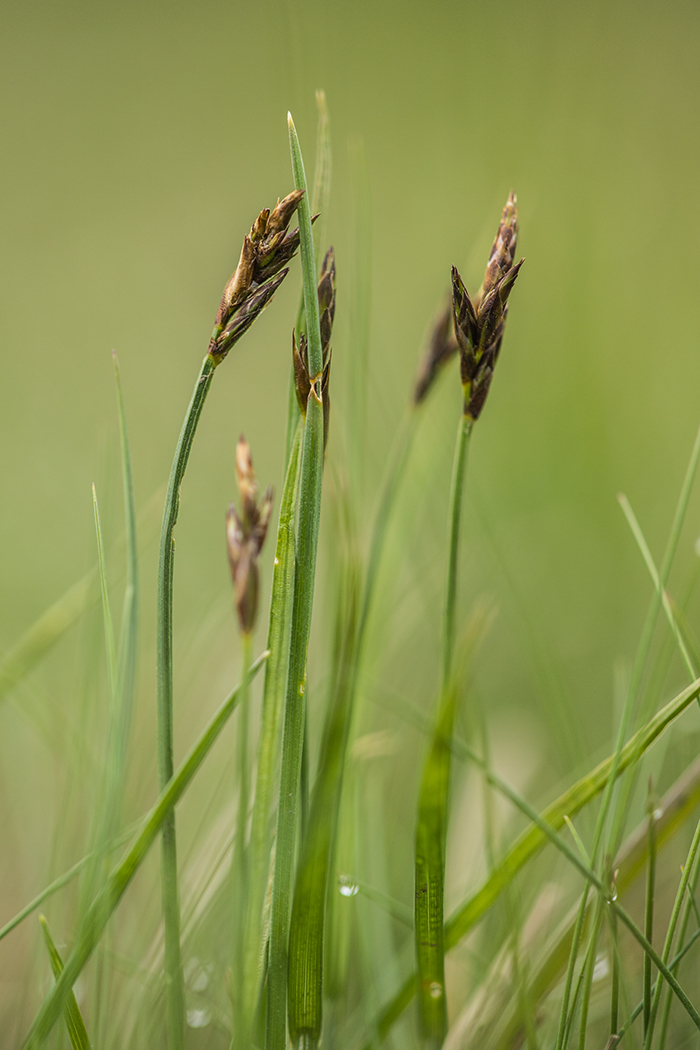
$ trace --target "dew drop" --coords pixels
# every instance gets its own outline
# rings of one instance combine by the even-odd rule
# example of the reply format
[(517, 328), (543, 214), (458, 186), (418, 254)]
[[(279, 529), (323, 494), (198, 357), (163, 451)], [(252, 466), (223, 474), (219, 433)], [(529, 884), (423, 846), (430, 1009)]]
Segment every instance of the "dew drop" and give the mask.
[(659, 821), (663, 815), (663, 808), (656, 808), (653, 812), (653, 818), (655, 821)]
[(275, 565), (279, 565), (279, 561), (278, 557), (275, 557), (274, 562)]
[(187, 1023), (190, 1028), (202, 1028), (207, 1026), (211, 1020), (211, 1016), (208, 1010), (204, 1009), (187, 1010)]
[(438, 982), (431, 982), (429, 989), (429, 993), (432, 998), (437, 1000), (442, 997), (443, 993), (443, 986)]
[(346, 897), (350, 897), (356, 895), (359, 889), (358, 885), (354, 882), (350, 876), (344, 875), (339, 875), (338, 880), (340, 894)]

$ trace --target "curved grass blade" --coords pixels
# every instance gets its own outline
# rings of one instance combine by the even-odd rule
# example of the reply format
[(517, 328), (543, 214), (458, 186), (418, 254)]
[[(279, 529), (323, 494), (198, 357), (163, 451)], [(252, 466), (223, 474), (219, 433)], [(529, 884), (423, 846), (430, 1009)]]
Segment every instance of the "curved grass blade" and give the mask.
[(250, 838), (251, 863), (250, 874), (250, 888), (243, 945), (244, 967), (242, 994), (246, 1030), (250, 1031), (259, 997), (264, 955), (263, 910), (271, 846), (271, 808), (280, 742), (280, 736), (286, 688), (294, 591), (295, 557), (294, 517), (300, 463), (303, 428), (301, 422), (297, 426), (286, 475), (280, 508), (271, 595), (267, 647), (270, 654), (265, 671), (262, 705), (262, 717)]
[[(237, 705), (240, 689), (240, 685), (229, 696), (214, 715), (174, 775), (160, 794), (132, 845), (112, 874), (89, 910), (78, 941), (67, 959), (64, 970), (54, 987), (45, 1000), (22, 1046), (22, 1050), (39, 1047), (58, 1019), (71, 989), (100, 939), (109, 919), (116, 909), (133, 878), (161, 830), (167, 818), (182, 797)], [(250, 680), (259, 671), (269, 654), (265, 651), (250, 667)]]
[[(91, 1050), (91, 1046), (87, 1031), (74, 993), (71, 988), (64, 1009), (65, 1022), (73, 1050)], [(54, 977), (57, 981), (64, 968), (62, 958), (53, 940), (45, 917), (41, 915), (39, 919), (43, 932)]]
[[(633, 735), (620, 752), (619, 761), (615, 763), (616, 755), (610, 756), (543, 810), (540, 816), (541, 824), (558, 831), (565, 825), (564, 816), (572, 817), (606, 788), (614, 762), (618, 777), (635, 763), (679, 716), (700, 697), (700, 680), (696, 680), (661, 709), (649, 722)], [(445, 923), (445, 950), (452, 948), (468, 933), (499, 898), (518, 873), (545, 845), (547, 838), (540, 823), (533, 822), (518, 837), (489, 877), (478, 890), (459, 906)], [(415, 992), (416, 979), (413, 973), (378, 1016), (372, 1028), (372, 1035), (365, 1044), (366, 1050), (380, 1042), (411, 1001)]]

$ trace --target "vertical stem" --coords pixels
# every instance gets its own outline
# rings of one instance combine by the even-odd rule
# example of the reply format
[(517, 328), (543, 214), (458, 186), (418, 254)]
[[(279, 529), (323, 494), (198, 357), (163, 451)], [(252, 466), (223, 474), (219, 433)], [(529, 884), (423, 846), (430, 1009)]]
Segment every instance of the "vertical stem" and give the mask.
[[(653, 801), (650, 800), (648, 835), (649, 851), (647, 869), (645, 913), (645, 936), (650, 943), (652, 942), (656, 861), (656, 834)], [(643, 964), (643, 1031), (645, 1036), (649, 1025), (651, 1006), (651, 959), (645, 954)]]
[[(167, 491), (162, 526), (158, 575), (157, 626), (157, 704), (158, 724), (157, 739), (159, 786), (161, 793), (173, 776), (174, 766), (173, 735), (173, 660), (172, 656), (173, 618), (174, 531), (179, 511), (181, 486), (197, 426), (212, 379), (215, 366), (213, 359), (207, 354), (200, 371), (177, 444)], [(166, 1018), (169, 1050), (184, 1050), (184, 1002), (180, 948), (180, 921), (175, 816), (171, 809), (163, 823), (162, 834), (161, 888), (165, 937), (165, 972)]]
[(234, 1021), (232, 1046), (239, 1046), (238, 1037), (244, 1032), (245, 1018), (245, 1005), (243, 993), (245, 978), (244, 934), (246, 910), (249, 897), (249, 860), (246, 848), (246, 834), (249, 803), (249, 790), (250, 776), (248, 748), (249, 732), (249, 688), (252, 641), (250, 631), (241, 634), (241, 680), (239, 704), (238, 747), (238, 807), (236, 835), (232, 861), (233, 938), (232, 951), (232, 970), (235, 982), (233, 1012)]
[[(308, 647), (311, 623), (321, 501), (323, 462), (323, 409), (320, 387), (323, 368), (313, 239), (308, 199), (305, 194), (299, 205), (300, 242), (308, 341), (308, 355), (311, 384), (304, 425), (299, 496), (294, 598), (284, 719), (275, 859), (270, 916), (266, 1050), (284, 1050), (286, 1038), (287, 955), (305, 716), (305, 696)], [(306, 190), (306, 178), (296, 130), (290, 113), (288, 118), (292, 164), (296, 188)]]
[(452, 671), (456, 629), (455, 615), (457, 588), (459, 537), (463, 485), (469, 441), (473, 426), (473, 421), (470, 416), (463, 414), (460, 419), (455, 452), (451, 485), (447, 582), (443, 619), (442, 685), (441, 690), (443, 696), (448, 687)]

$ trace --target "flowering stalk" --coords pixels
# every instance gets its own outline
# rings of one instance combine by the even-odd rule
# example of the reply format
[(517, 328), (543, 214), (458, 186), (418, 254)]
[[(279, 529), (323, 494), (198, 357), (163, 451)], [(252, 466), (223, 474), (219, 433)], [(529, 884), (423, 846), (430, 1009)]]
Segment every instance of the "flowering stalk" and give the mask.
[[(162, 524), (158, 578), (157, 628), (158, 760), (159, 786), (162, 791), (173, 776), (173, 667), (172, 658), (174, 543), (173, 535), (179, 511), (181, 487), (198, 423), (216, 368), (260, 314), (288, 273), (284, 266), (293, 256), (299, 245), (299, 231), (286, 232), (288, 224), (301, 199), (301, 194), (297, 190), (279, 202), (271, 213), (267, 208), (261, 212), (245, 239), (237, 268), (224, 290), (206, 356), (196, 382), (177, 445), (169, 479)], [(168, 1043), (170, 1050), (184, 1050), (184, 1005), (180, 948), (180, 922), (175, 825), (174, 813), (170, 813), (162, 826), (162, 897), (165, 933), (165, 978)]]
[[(513, 266), (518, 231), (516, 197), (511, 193), (505, 206), (480, 290), (472, 301), (456, 268), (452, 267), (452, 307), (454, 339), (459, 350), (464, 403), (458, 430), (450, 497), (447, 577), (443, 618), (443, 646), (441, 684), (437, 720), (424, 768), (419, 799), (415, 855), (415, 935), (421, 1033), (426, 1050), (437, 1050), (442, 1046), (448, 1027), (444, 961), (444, 883), (451, 761), (450, 743), (459, 692), (453, 671), (456, 625), (456, 606), (461, 508), (468, 447), (474, 425), (486, 401), (503, 338), (509, 297), (523, 261)], [(455, 351), (447, 318), (436, 326), (414, 395), (417, 404), (422, 400), (441, 367)]]

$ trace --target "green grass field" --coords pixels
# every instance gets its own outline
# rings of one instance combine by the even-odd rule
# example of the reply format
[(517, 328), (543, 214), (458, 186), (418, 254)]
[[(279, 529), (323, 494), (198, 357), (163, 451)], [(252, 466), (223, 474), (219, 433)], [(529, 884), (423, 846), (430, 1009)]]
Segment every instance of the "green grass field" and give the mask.
[[(700, 1004), (696, 848), (700, 814), (698, 601), (700, 498), (693, 484), (698, 434), (697, 102), (700, 97), (696, 6), (639, 4), (342, 5), (90, 5), (7, 4), (3, 15), (2, 320), (0, 706), (0, 1046), (193, 1049), (414, 1047), (424, 1050), (595, 1047), (679, 1048), (697, 1044)], [(499, 273), (525, 256), (483, 416), (471, 401), (483, 373), (465, 375), (465, 355), (493, 365), (494, 328), (477, 293), (509, 190), (518, 191), (518, 247)], [(457, 266), (478, 315), (454, 352), (417, 408), (411, 399), (420, 361), (452, 290), (450, 266)], [(242, 242), (259, 212), (305, 183), (286, 111), (294, 113), (309, 186), (293, 213), (253, 233), (249, 276), (237, 267)], [(274, 235), (300, 226), (301, 249), (282, 257)], [(252, 451), (258, 493), (236, 447), (243, 433)], [(172, 458), (194, 385), (187, 444)], [(264, 313), (257, 314), (282, 267), (290, 269)], [(217, 316), (220, 294), (234, 270), (240, 280)], [(293, 328), (301, 361), (290, 397)], [(264, 546), (265, 488), (275, 496)]]

